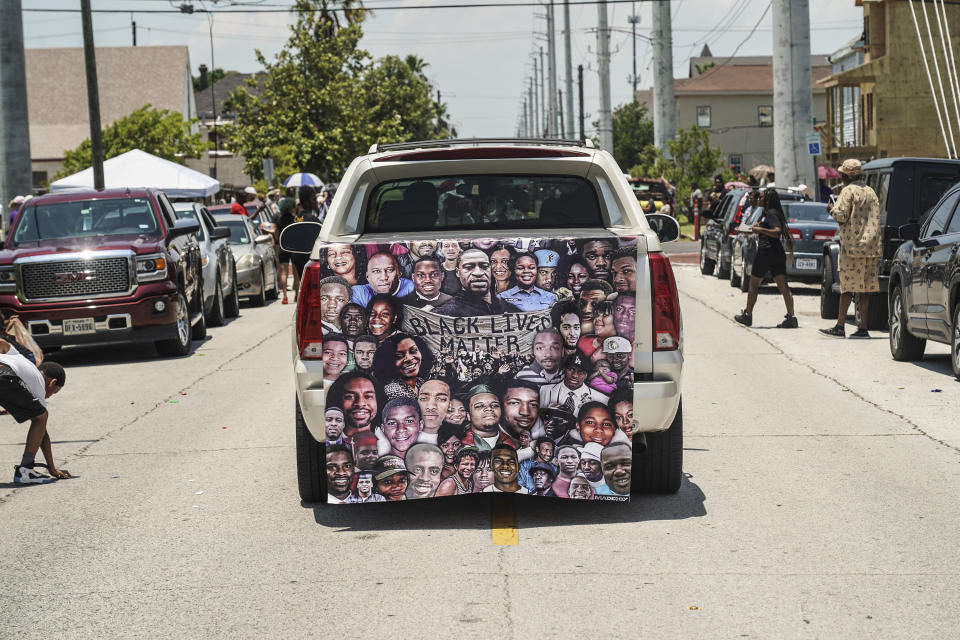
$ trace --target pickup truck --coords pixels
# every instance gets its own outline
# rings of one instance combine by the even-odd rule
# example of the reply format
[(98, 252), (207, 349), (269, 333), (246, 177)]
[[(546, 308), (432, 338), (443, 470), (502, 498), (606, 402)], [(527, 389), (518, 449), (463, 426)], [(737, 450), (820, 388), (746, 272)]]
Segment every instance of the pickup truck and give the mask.
[(296, 223), (282, 230), (282, 249), (311, 256), (302, 277), (292, 337), (298, 482), (301, 499), (308, 502), (353, 503), (499, 492), (626, 502), (632, 492), (676, 492), (682, 479), (682, 319), (672, 267), (660, 244), (680, 236), (675, 219), (657, 213), (646, 216), (611, 154), (571, 140), (504, 140), (418, 142), (376, 146), (350, 164), (323, 223)]
[(162, 356), (182, 356), (189, 353), (192, 339), (201, 339), (206, 335), (202, 290), (201, 257), (197, 237), (199, 226), (196, 220), (178, 220), (166, 195), (152, 188), (74, 191), (31, 198), (16, 220), (0, 253), (0, 310), (5, 316), (18, 315), (41, 348), (53, 349), (68, 345), (122, 342), (153, 342)]

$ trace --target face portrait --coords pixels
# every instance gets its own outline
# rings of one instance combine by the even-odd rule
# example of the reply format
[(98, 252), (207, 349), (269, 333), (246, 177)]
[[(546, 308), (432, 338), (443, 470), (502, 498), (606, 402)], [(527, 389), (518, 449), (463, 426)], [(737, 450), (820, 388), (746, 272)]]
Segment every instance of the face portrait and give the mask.
[(554, 288), (554, 283), (555, 267), (539, 267), (537, 273), (537, 277), (536, 286), (537, 286), (545, 290), (552, 291)]
[(376, 482), (377, 491), (388, 501), (398, 501), (403, 499), (407, 488), (407, 474), (397, 473), (380, 480)]
[(346, 338), (353, 340), (363, 332), (365, 323), (365, 313), (361, 307), (357, 306), (348, 306), (342, 313), (342, 317), (340, 323), (341, 327), (341, 331)]
[(442, 241), (440, 244), (440, 249), (441, 253), (446, 260), (446, 261), (451, 263), (455, 261), (462, 251), (458, 242), (454, 241)]
[(561, 472), (564, 476), (571, 477), (576, 474), (579, 464), (580, 457), (577, 450), (572, 447), (562, 447), (557, 454), (556, 459), (556, 464)]
[(491, 463), (490, 458), (486, 458), (479, 461), (479, 462), (476, 466), (473, 478), (474, 484), (474, 492), (480, 491), (493, 483), (493, 473), (491, 469)]
[(358, 368), (367, 371), (371, 370), (373, 366), (373, 362), (376, 350), (376, 344), (371, 342), (355, 342), (354, 355), (355, 361)]
[(368, 282), (375, 293), (392, 293), (399, 279), (397, 263), (395, 259), (391, 254), (379, 253), (371, 257), (368, 262), (367, 271), (367, 278)]
[(497, 244), (498, 240), (494, 238), (484, 238), (475, 240), (471, 243), (473, 247), (486, 251), (492, 247)]
[(391, 305), (385, 301), (379, 300), (372, 305), (368, 322), (368, 328), (371, 335), (382, 341), (386, 337), (391, 333), (395, 317)]
[(551, 483), (551, 477), (545, 470), (539, 469), (532, 472), (532, 478), (536, 489), (541, 490), (546, 488)]
[(492, 452), (491, 459), (491, 466), (494, 476), (494, 482), (497, 487), (504, 490), (508, 489), (515, 492), (517, 485), (517, 479), (519, 467), (517, 455), (515, 450), (498, 449)]
[(593, 277), (602, 280), (609, 280), (610, 276), (610, 265), (612, 254), (614, 250), (613, 244), (607, 240), (593, 240), (585, 244), (583, 248), (583, 256)]
[(357, 378), (349, 381), (344, 388), (343, 401), (343, 408), (348, 420), (359, 429), (364, 429), (370, 426), (378, 411), (376, 392), (371, 381), (365, 378)]
[(466, 408), (462, 401), (455, 398), (451, 398), (447, 413), (446, 420), (452, 424), (463, 425), (467, 418)]
[(345, 451), (335, 451), (326, 455), (326, 466), (328, 489), (331, 494), (340, 498), (346, 495), (350, 490), (350, 485), (354, 468), (353, 460), (349, 452)]
[(350, 300), (350, 292), (347, 286), (336, 283), (328, 283), (321, 286), (320, 291), (321, 308), (322, 320), (339, 328), (340, 324), (339, 316), (342, 309)]
[(594, 332), (598, 337), (602, 339), (607, 337), (611, 337), (617, 334), (614, 322), (612, 311), (607, 304), (596, 306), (593, 318), (593, 326)]
[(434, 445), (422, 444), (410, 450), (405, 460), (408, 472), (408, 487), (406, 493), (408, 499), (416, 499), (432, 497), (440, 483), (444, 457), (440, 450)]
[(491, 253), (490, 257), (491, 267), (493, 277), (497, 282), (502, 283), (508, 282), (511, 276), (510, 264), (509, 266), (511, 256), (509, 251), (505, 249), (499, 249)]
[(580, 317), (576, 314), (570, 313), (560, 316), (560, 322), (559, 331), (563, 339), (564, 345), (567, 349), (575, 349), (581, 336), (581, 324)]
[(519, 446), (522, 448), (529, 447), (532, 441), (531, 435), (529, 431), (521, 431), (519, 435)]
[(624, 296), (619, 298), (614, 302), (613, 321), (616, 328), (617, 334), (632, 342), (635, 336), (636, 314), (636, 303), (634, 297)]
[(601, 454), (601, 462), (604, 479), (608, 487), (615, 493), (619, 495), (629, 495), (632, 477), (632, 451), (628, 445), (622, 443), (604, 448)]
[(461, 445), (461, 440), (455, 436), (451, 436), (447, 441), (439, 444), (441, 450), (444, 458), (444, 464), (447, 465), (452, 466), (454, 463), (455, 456)]
[(583, 457), (580, 462), (580, 471), (592, 482), (599, 482), (602, 478), (602, 470), (600, 461), (590, 458)]
[(484, 295), (489, 292), (491, 281), (491, 268), (489, 258), (481, 251), (472, 249), (465, 252), (460, 258), (460, 263), (456, 273), (464, 290), (476, 295)]
[(367, 498), (372, 494), (373, 488), (373, 481), (370, 474), (363, 474), (358, 477), (357, 484), (357, 495), (362, 498)]
[(592, 407), (587, 411), (579, 422), (579, 430), (584, 443), (591, 442), (596, 442), (602, 445), (607, 445), (611, 441), (616, 429), (615, 423), (608, 409), (604, 407)]
[(481, 433), (492, 435), (497, 432), (499, 423), (501, 416), (501, 406), (497, 396), (491, 393), (480, 393), (470, 397), (468, 410), (471, 425), (473, 429)]
[(348, 348), (346, 343), (338, 340), (334, 341), (328, 341), (324, 340), (322, 348), (323, 374), (325, 380), (336, 380), (346, 366), (348, 358)]
[(464, 455), (461, 459), (456, 469), (458, 475), (465, 480), (471, 479), (476, 469), (476, 457)]
[(613, 278), (613, 283), (615, 290), (619, 293), (627, 291), (635, 291), (636, 287), (636, 273), (637, 267), (635, 257), (621, 257), (614, 260), (612, 264)]
[(543, 422), (547, 437), (555, 441), (567, 434), (573, 425), (566, 419), (553, 414), (548, 417), (544, 418)]
[(614, 416), (618, 428), (632, 438), (633, 432), (633, 406), (632, 402), (624, 400), (616, 403), (614, 407)]
[(331, 272), (335, 275), (343, 277), (349, 281), (354, 280), (355, 259), (354, 255), (349, 244), (334, 244), (327, 247), (327, 265)]
[(631, 353), (608, 353), (604, 356), (610, 363), (610, 365), (614, 371), (623, 372), (629, 365)]
[(585, 383), (587, 376), (587, 372), (578, 367), (568, 367), (564, 369), (564, 380), (567, 387), (572, 390), (579, 389)]
[(533, 345), (533, 352), (536, 362), (548, 373), (553, 374), (559, 369), (563, 352), (562, 341), (561, 336), (552, 331), (540, 333), (535, 337)]
[(335, 409), (328, 409), (325, 413), (325, 432), (327, 440), (335, 441), (339, 438), (343, 431), (344, 425), (344, 417), (342, 411)]
[(440, 380), (431, 380), (424, 383), (420, 388), (417, 398), (426, 432), (434, 433), (446, 417), (450, 404), (450, 388), (446, 383)]
[(410, 243), (410, 251), (413, 256), (417, 257), (430, 256), (435, 254), (438, 245), (438, 241), (424, 240), (421, 240)]
[(578, 263), (574, 263), (569, 267), (566, 283), (567, 287), (572, 291), (575, 297), (579, 297), (581, 293), (583, 285), (589, 278), (589, 274), (586, 268), (582, 265)]
[(394, 370), (397, 376), (406, 379), (416, 379), (419, 374), (422, 361), (422, 355), (418, 346), (412, 338), (403, 338), (396, 346), (394, 353)]
[(512, 387), (505, 392), (503, 400), (503, 418), (506, 425), (516, 435), (529, 432), (537, 421), (539, 410), (539, 394), (534, 390), (521, 387)]
[(594, 306), (596, 303), (604, 301), (606, 298), (606, 294), (601, 289), (592, 289), (582, 293), (580, 300), (580, 305), (582, 313), (585, 318), (592, 318), (594, 313)]
[(391, 447), (391, 454), (404, 457), (406, 453), (416, 442), (422, 427), (421, 419), (413, 407), (406, 405), (397, 405), (385, 410), (383, 417), (383, 432)]
[(415, 264), (412, 275), (415, 288), (419, 295), (428, 298), (436, 297), (440, 291), (443, 278), (439, 264), (430, 260), (426, 260)]
[(573, 499), (590, 499), (590, 485), (587, 479), (581, 476), (576, 476), (571, 481), (568, 490), (569, 497)]
[(543, 442), (537, 446), (537, 458), (544, 462), (550, 462), (553, 458), (555, 445), (551, 442)]
[(377, 444), (375, 441), (362, 441), (359, 443), (354, 443), (354, 455), (356, 462), (356, 468), (364, 470), (369, 470), (373, 468), (376, 461), (379, 456)]
[(537, 264), (534, 257), (528, 255), (524, 255), (517, 258), (514, 268), (514, 272), (517, 282), (521, 289), (529, 289), (534, 286), (537, 278)]

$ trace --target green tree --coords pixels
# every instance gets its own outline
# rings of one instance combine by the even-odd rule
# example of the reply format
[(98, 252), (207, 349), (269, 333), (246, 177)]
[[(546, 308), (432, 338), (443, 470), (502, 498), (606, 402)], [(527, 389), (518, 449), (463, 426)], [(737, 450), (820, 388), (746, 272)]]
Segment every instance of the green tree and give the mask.
[(632, 102), (617, 106), (612, 115), (613, 154), (619, 165), (623, 168), (634, 166), (638, 161), (642, 152), (647, 146), (652, 144), (654, 139), (654, 126), (647, 107), (636, 102)]
[[(212, 72), (208, 73), (207, 86), (211, 84), (219, 81), (225, 77), (225, 71), (221, 68), (215, 68)], [(201, 83), (202, 79), (201, 76), (193, 76), (192, 79), (194, 91), (201, 91)]]
[[(165, 159), (184, 164), (186, 158), (198, 157), (209, 148), (209, 143), (203, 140), (200, 134), (191, 132), (192, 121), (185, 120), (180, 113), (163, 109), (155, 109), (148, 104), (104, 128), (102, 132), (104, 155), (105, 160), (134, 149), (138, 149)], [(76, 149), (64, 151), (63, 169), (54, 179), (67, 176), (87, 168), (92, 164), (91, 142), (86, 138)]]

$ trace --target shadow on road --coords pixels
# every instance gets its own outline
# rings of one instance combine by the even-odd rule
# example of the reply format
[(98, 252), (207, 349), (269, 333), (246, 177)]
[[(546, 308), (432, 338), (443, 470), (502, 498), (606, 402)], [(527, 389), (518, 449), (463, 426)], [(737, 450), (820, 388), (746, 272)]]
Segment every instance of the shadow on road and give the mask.
[(913, 365), (931, 372), (945, 375), (955, 379), (950, 358), (950, 354), (929, 354), (924, 356), (924, 360), (912, 362)]
[(496, 494), (476, 494), (456, 498), (357, 505), (321, 505), (302, 503), (303, 508), (313, 508), (316, 524), (345, 531), (439, 530), (490, 529), (494, 500), (507, 502), (517, 515), (518, 526), (523, 529), (590, 524), (625, 523), (665, 520), (679, 520), (706, 515), (704, 492), (685, 474), (680, 490), (674, 495), (634, 495), (629, 503), (582, 501)]

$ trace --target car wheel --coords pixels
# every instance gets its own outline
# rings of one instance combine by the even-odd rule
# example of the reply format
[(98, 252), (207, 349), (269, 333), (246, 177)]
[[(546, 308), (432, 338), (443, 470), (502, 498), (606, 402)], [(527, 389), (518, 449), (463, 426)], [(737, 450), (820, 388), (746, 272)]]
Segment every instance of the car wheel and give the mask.
[(217, 273), (216, 280), (214, 302), (209, 318), (209, 325), (218, 327), (223, 325), (225, 321), (225, 302), (219, 273)]
[(835, 293), (832, 288), (834, 282), (832, 262), (832, 258), (828, 255), (823, 258), (821, 287), (820, 294), (820, 314), (822, 319), (831, 319), (836, 320), (839, 312), (839, 294)]
[(699, 262), (700, 266), (700, 270), (703, 275), (710, 275), (714, 272), (715, 266), (715, 261), (706, 256), (706, 247), (704, 242), (701, 242), (700, 255)]
[(733, 260), (731, 257), (730, 278), (730, 286), (736, 288), (740, 287), (742, 280), (742, 276), (736, 272), (735, 265)]
[(730, 264), (724, 264), (722, 257), (722, 252), (718, 249), (717, 270), (717, 274), (718, 278), (722, 279), (726, 279), (730, 277)]
[(234, 270), (232, 280), (233, 284), (231, 294), (226, 298), (224, 308), (225, 316), (231, 318), (239, 317), (240, 309), (238, 285), (235, 271)]
[(186, 299), (182, 292), (178, 293), (176, 325), (177, 335), (174, 339), (156, 341), (155, 346), (160, 355), (171, 357), (181, 357), (188, 354), (191, 346), (191, 337), (190, 314)]
[(915, 361), (922, 358), (925, 348), (926, 340), (912, 336), (907, 326), (907, 318), (904, 308), (902, 286), (898, 284), (891, 297), (890, 303), (889, 334), (889, 344), (892, 357), (898, 361)]
[(743, 267), (743, 271), (741, 277), (740, 288), (742, 292), (749, 292), (751, 273), (752, 269), (752, 265), (747, 263), (745, 256), (742, 262)]
[(670, 428), (664, 431), (645, 433), (647, 448), (639, 453), (635, 449), (633, 454), (632, 491), (636, 493), (646, 493), (659, 494), (674, 493), (680, 489), (682, 478), (683, 434), (682, 399)]
[(272, 279), (273, 283), (272, 287), (267, 294), (267, 299), (272, 300), (278, 299), (280, 291), (279, 276), (279, 270), (275, 262), (273, 266), (274, 275)]
[(295, 397), (296, 432), (295, 436), (298, 486), (300, 498), (305, 502), (325, 502), (327, 493), (326, 478), (325, 445), (316, 441), (310, 433), (306, 425), (298, 400)]
[(951, 362), (954, 375), (960, 380), (960, 302), (956, 302), (952, 319), (953, 325), (952, 329), (951, 352)]
[(263, 269), (261, 268), (259, 279), (259, 294), (250, 297), (250, 305), (256, 307), (261, 307), (265, 305), (266, 296), (265, 293), (265, 279)]
[(202, 310), (202, 302), (201, 300), (200, 305), (199, 319), (196, 323), (192, 325), (192, 340), (202, 340), (206, 338), (207, 332), (206, 317)]

